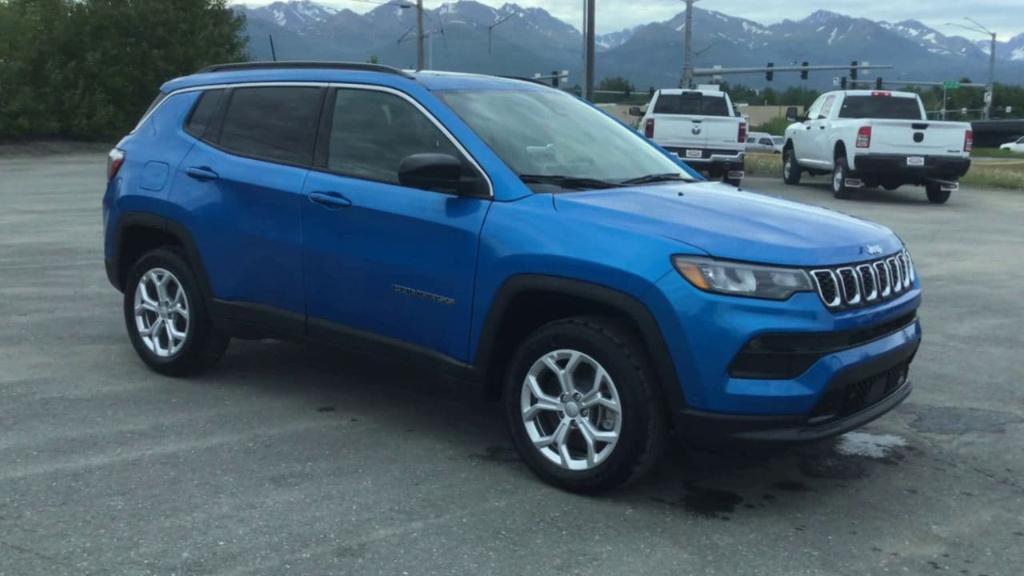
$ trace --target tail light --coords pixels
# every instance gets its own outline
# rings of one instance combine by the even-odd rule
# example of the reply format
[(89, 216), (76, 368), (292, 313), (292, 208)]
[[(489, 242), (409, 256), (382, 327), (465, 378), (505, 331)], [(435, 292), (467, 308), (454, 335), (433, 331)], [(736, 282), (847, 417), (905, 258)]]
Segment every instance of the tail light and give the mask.
[(650, 118), (646, 120), (644, 128), (644, 133), (647, 138), (653, 138), (654, 134), (655, 122), (655, 118)]
[(964, 145), (963, 150), (966, 152), (971, 152), (973, 145), (973, 130), (968, 130), (965, 132)]
[(108, 182), (112, 180), (117, 174), (125, 159), (125, 152), (117, 148), (113, 148), (108, 154), (107, 165), (107, 174)]
[(864, 126), (859, 128), (856, 140), (856, 148), (866, 148), (870, 147), (872, 131), (871, 126)]
[(738, 143), (745, 143), (747, 136), (747, 123), (741, 122), (738, 129)]

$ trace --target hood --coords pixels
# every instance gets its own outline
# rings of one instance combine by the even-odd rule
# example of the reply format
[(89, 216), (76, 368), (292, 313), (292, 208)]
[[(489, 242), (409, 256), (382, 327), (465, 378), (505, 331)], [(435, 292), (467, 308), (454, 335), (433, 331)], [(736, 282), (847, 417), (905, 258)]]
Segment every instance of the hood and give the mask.
[(894, 253), (903, 247), (901, 241), (886, 227), (830, 210), (739, 190), (723, 184), (701, 182), (685, 184), (663, 184), (639, 187), (560, 193), (554, 196), (555, 207), (561, 215), (601, 221), (611, 226), (659, 235), (690, 245), (718, 258), (772, 264), (799, 266), (819, 266), (849, 263)]

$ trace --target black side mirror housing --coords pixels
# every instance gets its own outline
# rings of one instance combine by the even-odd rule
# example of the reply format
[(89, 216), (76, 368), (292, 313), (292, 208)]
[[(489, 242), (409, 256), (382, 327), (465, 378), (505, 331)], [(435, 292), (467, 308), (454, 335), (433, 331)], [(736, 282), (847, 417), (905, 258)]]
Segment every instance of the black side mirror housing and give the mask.
[(789, 106), (786, 110), (786, 120), (791, 123), (800, 121), (799, 117), (798, 108), (794, 106)]
[(631, 106), (628, 110), (628, 115), (635, 117), (640, 117), (644, 116), (644, 112), (642, 108), (638, 106)]
[(451, 194), (466, 195), (478, 195), (480, 177), (464, 177), (464, 170), (462, 162), (452, 155), (440, 153), (420, 153), (407, 156), (400, 163), (398, 171), (399, 183), (403, 186)]

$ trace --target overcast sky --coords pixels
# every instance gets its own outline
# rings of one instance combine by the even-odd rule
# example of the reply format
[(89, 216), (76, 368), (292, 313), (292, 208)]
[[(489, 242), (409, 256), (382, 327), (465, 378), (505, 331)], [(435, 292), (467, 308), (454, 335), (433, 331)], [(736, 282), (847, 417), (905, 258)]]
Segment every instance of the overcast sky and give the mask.
[[(1001, 39), (1024, 32), (1024, 0), (699, 0), (699, 7), (713, 10), (767, 24), (787, 19), (802, 19), (815, 10), (823, 8), (840, 13), (877, 20), (897, 21), (907, 19), (918, 19), (945, 34), (960, 34), (980, 39), (985, 37), (944, 25), (948, 22), (961, 20), (962, 16), (971, 16), (1000, 35)], [(677, 0), (597, 0), (597, 29), (599, 33), (611, 32), (640, 24), (667, 19), (683, 10), (683, 1)], [(541, 7), (580, 28), (583, 0), (515, 0), (520, 5)], [(316, 0), (323, 4), (349, 8), (357, 12), (364, 12), (387, 0)], [(432, 8), (442, 4), (445, 0), (425, 0), (425, 6)], [(479, 0), (486, 4), (498, 7), (506, 0)], [(250, 0), (245, 4), (260, 5), (270, 2)]]

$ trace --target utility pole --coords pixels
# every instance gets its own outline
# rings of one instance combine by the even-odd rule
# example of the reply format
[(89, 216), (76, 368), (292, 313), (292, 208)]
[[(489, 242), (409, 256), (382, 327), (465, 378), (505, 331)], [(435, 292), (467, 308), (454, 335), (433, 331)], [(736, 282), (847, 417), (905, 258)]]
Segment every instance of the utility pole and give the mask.
[(594, 89), (594, 75), (595, 71), (594, 67), (595, 49), (595, 6), (596, 0), (587, 0), (585, 14), (586, 61), (585, 68), (585, 98), (590, 101), (593, 101)]
[(276, 52), (276, 51), (272, 34), (268, 34), (270, 48), (272, 56), (272, 60), (276, 62), (277, 61)]
[(417, 12), (417, 70), (424, 70), (424, 30), (423, 7), (423, 0), (417, 0), (416, 6)]
[(693, 6), (697, 0), (683, 0), (686, 4), (684, 38), (684, 60), (682, 80), (682, 88), (691, 88), (693, 80), (693, 54), (692, 50)]

